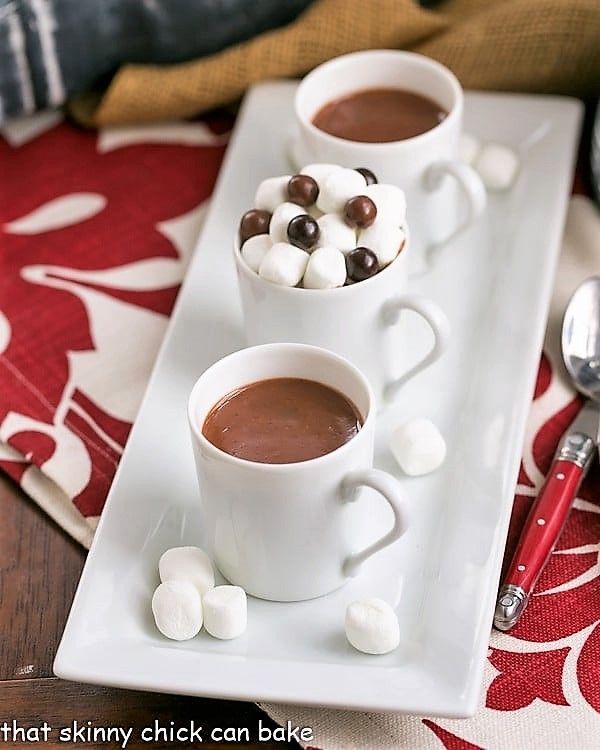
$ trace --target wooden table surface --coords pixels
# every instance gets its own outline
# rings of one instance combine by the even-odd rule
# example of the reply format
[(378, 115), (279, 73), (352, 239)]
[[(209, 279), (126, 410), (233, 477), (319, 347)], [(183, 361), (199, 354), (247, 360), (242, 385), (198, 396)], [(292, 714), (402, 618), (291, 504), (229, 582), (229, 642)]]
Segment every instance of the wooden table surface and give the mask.
[[(40, 726), (45, 720), (53, 729), (48, 742), (31, 745), (46, 748), (68, 748), (68, 743), (58, 741), (60, 728), (72, 726), (73, 721), (100, 727), (134, 727), (127, 748), (190, 747), (189, 743), (142, 743), (140, 735), (142, 729), (158, 720), (161, 726), (189, 727), (191, 720), (204, 727), (202, 747), (223, 747), (226, 743), (210, 743), (210, 730), (215, 727), (248, 728), (251, 742), (236, 742), (235, 747), (278, 748), (298, 748), (295, 743), (258, 741), (258, 721), (262, 720), (263, 726), (276, 727), (265, 714), (251, 703), (223, 701), (110, 689), (62, 681), (52, 676), (52, 664), (85, 558), (85, 552), (57, 526), (11, 481), (0, 475), (0, 746), (5, 747), (25, 747), (23, 743), (4, 742), (1, 728), (4, 720), (11, 726), (14, 719), (23, 727)], [(119, 747), (118, 743), (96, 742), (85, 747)]]

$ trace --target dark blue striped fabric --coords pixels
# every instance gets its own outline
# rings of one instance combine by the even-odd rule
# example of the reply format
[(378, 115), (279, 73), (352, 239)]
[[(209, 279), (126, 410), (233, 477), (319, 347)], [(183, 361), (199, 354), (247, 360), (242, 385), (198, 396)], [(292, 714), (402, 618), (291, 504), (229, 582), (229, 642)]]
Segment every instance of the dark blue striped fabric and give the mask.
[(0, 120), (63, 103), (69, 96), (84, 91), (111, 74), (122, 64), (128, 62), (172, 63), (207, 55), (267, 30), (290, 22), (309, 4), (311, 0), (0, 0)]

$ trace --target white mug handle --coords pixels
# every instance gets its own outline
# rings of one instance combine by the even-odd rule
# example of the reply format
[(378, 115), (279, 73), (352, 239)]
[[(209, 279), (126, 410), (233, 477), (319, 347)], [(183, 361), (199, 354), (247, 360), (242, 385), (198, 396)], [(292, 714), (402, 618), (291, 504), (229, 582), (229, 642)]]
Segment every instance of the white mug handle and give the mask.
[(403, 507), (403, 500), (400, 488), (396, 479), (386, 472), (371, 468), (351, 472), (344, 478), (341, 488), (342, 499), (346, 502), (351, 502), (357, 499), (358, 491), (361, 487), (368, 487), (377, 491), (389, 503), (394, 515), (394, 524), (391, 530), (378, 540), (360, 552), (351, 555), (344, 560), (342, 570), (344, 575), (348, 577), (355, 576), (364, 562), (372, 556), (398, 540), (404, 533), (408, 525)]
[(383, 319), (385, 324), (389, 326), (397, 324), (402, 310), (407, 309), (416, 312), (429, 324), (434, 336), (434, 342), (432, 347), (426, 355), (412, 367), (396, 379), (386, 384), (384, 391), (384, 399), (388, 402), (394, 398), (402, 386), (414, 376), (434, 363), (444, 352), (447, 348), (450, 336), (450, 324), (447, 317), (437, 304), (420, 295), (407, 293), (396, 297), (386, 302), (383, 308)]
[(487, 197), (485, 186), (476, 171), (469, 166), (457, 160), (442, 160), (430, 165), (424, 175), (425, 188), (430, 191), (438, 189), (446, 176), (450, 176), (456, 180), (466, 200), (467, 208), (467, 213), (465, 218), (446, 238), (431, 245), (427, 249), (428, 260), (431, 260), (431, 256), (438, 250), (449, 243), (469, 227), (485, 208)]

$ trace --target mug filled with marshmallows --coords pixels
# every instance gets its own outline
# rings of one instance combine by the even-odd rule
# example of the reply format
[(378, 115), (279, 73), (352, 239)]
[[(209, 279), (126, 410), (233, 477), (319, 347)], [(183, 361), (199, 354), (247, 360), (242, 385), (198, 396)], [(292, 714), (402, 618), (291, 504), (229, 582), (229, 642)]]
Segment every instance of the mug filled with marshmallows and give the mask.
[[(326, 163), (305, 165), (297, 174), (269, 178), (258, 184), (253, 207), (242, 216), (233, 243), (247, 342), (252, 345), (285, 341), (315, 345), (333, 351), (355, 364), (369, 379), (379, 406), (392, 399), (402, 385), (437, 360), (445, 350), (449, 335), (449, 325), (445, 315), (433, 301), (408, 291), (410, 235), (406, 220), (406, 199), (403, 191), (395, 185), (379, 183), (376, 175), (366, 168), (349, 169)], [(394, 372), (403, 345), (398, 330), (402, 310), (413, 310), (425, 320), (433, 334), (433, 345), (424, 358), (401, 373)]]

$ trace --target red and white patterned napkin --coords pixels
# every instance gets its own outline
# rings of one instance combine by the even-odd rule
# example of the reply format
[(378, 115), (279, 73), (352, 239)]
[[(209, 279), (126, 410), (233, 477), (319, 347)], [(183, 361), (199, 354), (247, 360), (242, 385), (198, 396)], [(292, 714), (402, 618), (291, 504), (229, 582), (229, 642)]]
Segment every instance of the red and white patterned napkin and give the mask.
[(231, 122), (224, 117), (201, 122), (102, 130), (98, 133), (84, 132), (63, 122), (57, 113), (44, 113), (0, 128), (0, 263), (0, 465), (71, 535), (88, 547), (147, 382), (219, 168)]
[[(48, 113), (0, 127), (0, 404), (0, 466), (74, 538), (88, 546), (146, 384), (223, 155), (229, 122), (225, 117), (206, 121), (83, 132), (63, 122), (57, 113)], [(273, 705), (263, 706), (275, 719), (313, 726), (316, 746), (324, 748), (430, 748), (506, 750), (525, 748), (596, 750), (600, 745), (600, 472), (596, 465), (582, 488), (563, 535), (521, 624), (510, 634), (493, 634), (480, 709), (473, 719), (462, 721), (344, 712)], [(563, 373), (558, 349), (560, 317), (570, 293), (581, 279), (599, 271), (600, 221), (596, 208), (584, 197), (572, 200), (541, 367), (530, 417), (509, 542), (513, 546), (529, 506), (547, 471), (558, 439), (580, 404)]]

